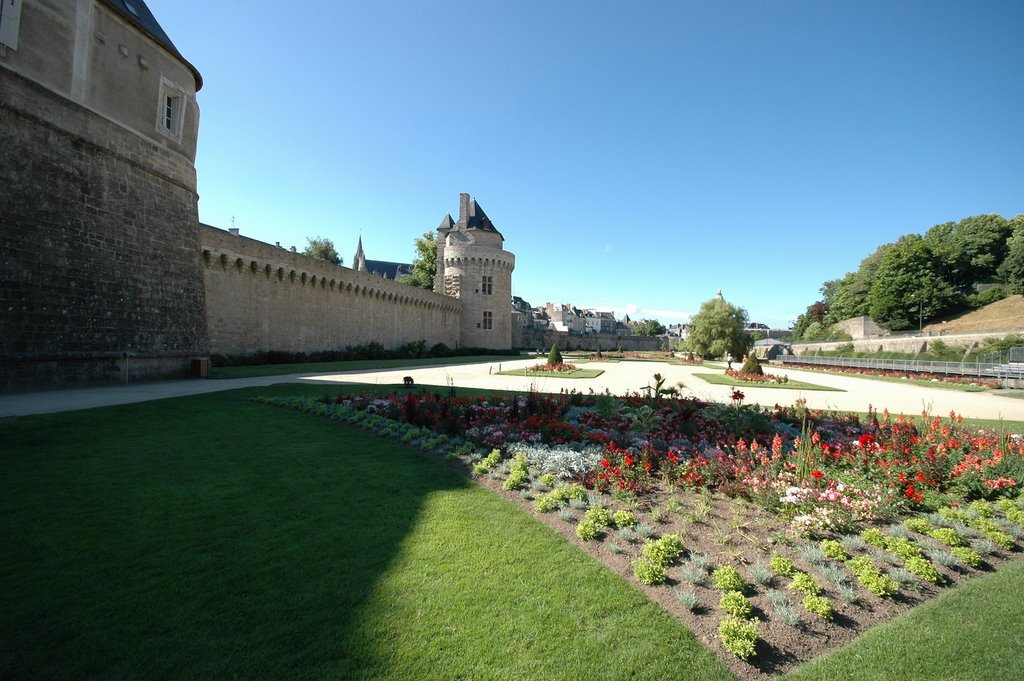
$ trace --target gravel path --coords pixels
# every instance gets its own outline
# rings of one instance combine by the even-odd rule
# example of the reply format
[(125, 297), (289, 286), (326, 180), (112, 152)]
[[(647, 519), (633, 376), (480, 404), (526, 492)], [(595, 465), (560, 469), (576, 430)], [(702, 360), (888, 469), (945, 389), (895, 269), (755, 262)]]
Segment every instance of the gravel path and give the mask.
[[(324, 374), (298, 374), (239, 379), (175, 381), (6, 395), (0, 395), (0, 418), (91, 408), (280, 383), (303, 382), (323, 384), (344, 383), (400, 384), (405, 376), (412, 376), (417, 385), (453, 386), (503, 390), (533, 390), (556, 393), (565, 390), (623, 393), (640, 391), (657, 372), (666, 378), (666, 387), (683, 383), (682, 395), (720, 402), (729, 402), (734, 387), (709, 384), (693, 374), (721, 372), (717, 369), (698, 366), (679, 366), (656, 362), (589, 363), (586, 368), (602, 368), (605, 373), (594, 379), (571, 379), (498, 375), (498, 371), (532, 366), (538, 359), (512, 361)], [(1024, 421), (1024, 400), (1002, 396), (995, 392), (968, 393), (955, 390), (907, 385), (845, 376), (771, 367), (770, 372), (789, 376), (794, 380), (838, 388), (845, 392), (742, 387), (746, 402), (767, 406), (791, 404), (798, 399), (805, 399), (810, 408), (866, 411), (869, 405), (879, 410), (916, 415), (924, 411), (943, 417), (953, 411), (966, 417)]]

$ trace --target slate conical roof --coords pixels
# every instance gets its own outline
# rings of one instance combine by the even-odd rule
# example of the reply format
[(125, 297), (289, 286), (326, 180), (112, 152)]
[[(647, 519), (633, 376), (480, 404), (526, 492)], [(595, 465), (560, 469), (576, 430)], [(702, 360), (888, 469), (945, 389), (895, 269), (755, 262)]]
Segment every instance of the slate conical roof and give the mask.
[(439, 232), (447, 232), (451, 230), (455, 225), (454, 221), (449, 212), (442, 220), (440, 224), (437, 228)]
[(470, 198), (468, 194), (462, 193), (460, 196), (460, 204), (459, 219), (455, 229), (464, 230), (477, 230), (491, 232), (502, 236), (475, 199)]
[(193, 73), (196, 85), (196, 91), (200, 90), (203, 84), (202, 76), (195, 67), (183, 57), (156, 19), (146, 4), (144, 0), (102, 0), (105, 4), (126, 20), (148, 35), (187, 66)]

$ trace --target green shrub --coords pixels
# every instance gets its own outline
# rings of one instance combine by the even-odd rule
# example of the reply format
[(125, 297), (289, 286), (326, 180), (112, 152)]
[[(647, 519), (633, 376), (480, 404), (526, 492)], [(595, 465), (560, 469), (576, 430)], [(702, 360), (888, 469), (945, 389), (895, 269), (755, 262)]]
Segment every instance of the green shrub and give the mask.
[(579, 538), (584, 541), (589, 541), (597, 538), (601, 533), (604, 526), (591, 519), (584, 518), (577, 526), (576, 533)]
[(907, 530), (927, 535), (931, 534), (932, 528), (928, 521), (920, 517), (914, 517), (916, 518), (911, 518), (904, 521), (903, 525)]
[(992, 505), (988, 502), (984, 500), (975, 500), (970, 503), (968, 507), (969, 508), (977, 513), (980, 518), (993, 518), (995, 514)]
[(890, 577), (882, 572), (865, 556), (850, 559), (845, 563), (856, 576), (858, 580), (866, 589), (883, 598), (891, 598), (899, 589), (898, 584)]
[(613, 515), (611, 511), (605, 508), (597, 507), (592, 507), (585, 512), (584, 519), (595, 523), (601, 528), (606, 527), (611, 525), (613, 521)]
[(745, 620), (729, 616), (722, 619), (719, 625), (719, 635), (724, 647), (740, 659), (746, 660), (754, 655), (756, 643), (759, 637), (757, 620)]
[(559, 501), (567, 502), (572, 499), (583, 501), (587, 499), (587, 490), (581, 485), (577, 483), (561, 485), (554, 488), (550, 494), (554, 496)]
[(965, 541), (956, 531), (951, 528), (936, 528), (926, 532), (929, 536), (951, 547), (965, 546)]
[(547, 487), (553, 487), (555, 483), (556, 479), (553, 473), (545, 473), (538, 478), (539, 482)]
[(669, 534), (657, 540), (645, 542), (642, 551), (644, 556), (652, 562), (663, 567), (668, 565), (684, 551), (681, 541), (677, 535)]
[(797, 570), (793, 561), (778, 554), (772, 554), (769, 565), (773, 571), (782, 576), (791, 577), (797, 572)]
[[(501, 452), (497, 449), (493, 449), (488, 456), (473, 466), (473, 473), (476, 475), (481, 475), (487, 472), (496, 466), (501, 460)], [(416, 434), (411, 431), (406, 434), (415, 436), (408, 441), (412, 441), (417, 433)]]
[(509, 464), (509, 474), (503, 484), (503, 489), (509, 491), (517, 488), (528, 482), (529, 479), (527, 459), (524, 453), (518, 452)]
[(898, 537), (886, 537), (885, 544), (885, 548), (904, 559), (907, 559), (921, 556), (921, 549), (906, 538)]
[(613, 520), (615, 525), (620, 528), (627, 527), (632, 527), (636, 525), (637, 521), (634, 512), (624, 511), (616, 511), (613, 515)]
[(809, 574), (798, 571), (792, 576), (792, 580), (790, 586), (793, 590), (809, 595), (816, 595), (820, 593), (821, 588)]
[(633, 562), (633, 572), (637, 580), (646, 585), (653, 585), (663, 583), (667, 578), (667, 573), (663, 567), (645, 558), (641, 558)]
[(547, 358), (546, 364), (550, 366), (551, 365), (557, 365), (563, 363), (563, 359), (556, 342), (552, 347)]
[(953, 546), (950, 550), (952, 554), (958, 558), (963, 564), (973, 568), (981, 567), (982, 559), (981, 555), (969, 547), (961, 546)]
[(750, 354), (745, 362), (740, 369), (740, 373), (744, 374), (759, 375), (763, 375), (763, 369), (756, 355)]
[(805, 609), (814, 614), (816, 614), (826, 620), (832, 620), (834, 615), (833, 607), (830, 600), (823, 596), (809, 594), (803, 599), (802, 603)]
[(882, 548), (886, 548), (886, 538), (884, 534), (876, 528), (870, 528), (863, 531), (860, 535), (862, 539), (869, 544)]
[(534, 501), (533, 506), (536, 511), (543, 513), (554, 511), (560, 507), (560, 500), (552, 494), (544, 494), (538, 496)]
[(827, 539), (820, 542), (820, 547), (825, 556), (831, 559), (839, 561), (844, 561), (849, 557), (841, 542), (833, 539)]
[(715, 588), (724, 591), (733, 591), (744, 592), (748, 586), (738, 571), (730, 566), (720, 566), (714, 570), (712, 577), (712, 581)]
[(942, 576), (931, 562), (922, 557), (910, 557), (905, 560), (904, 567), (910, 572), (927, 581), (937, 584), (944, 580)]
[(722, 596), (720, 600), (720, 607), (728, 614), (736, 618), (745, 619), (749, 618), (752, 612), (753, 607), (749, 600), (739, 591), (726, 591)]

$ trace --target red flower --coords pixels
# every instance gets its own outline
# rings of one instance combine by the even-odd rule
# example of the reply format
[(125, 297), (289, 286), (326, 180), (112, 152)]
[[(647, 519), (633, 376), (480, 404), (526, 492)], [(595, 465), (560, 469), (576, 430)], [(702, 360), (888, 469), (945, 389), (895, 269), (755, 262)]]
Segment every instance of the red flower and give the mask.
[(812, 473), (812, 476), (816, 479), (820, 479), (825, 475), (817, 468), (815, 468)]
[(652, 468), (652, 463), (650, 462), (644, 462), (644, 468), (648, 471), (650, 471)]
[(600, 466), (603, 468), (607, 468), (611, 465), (608, 459), (603, 458), (600, 462)]

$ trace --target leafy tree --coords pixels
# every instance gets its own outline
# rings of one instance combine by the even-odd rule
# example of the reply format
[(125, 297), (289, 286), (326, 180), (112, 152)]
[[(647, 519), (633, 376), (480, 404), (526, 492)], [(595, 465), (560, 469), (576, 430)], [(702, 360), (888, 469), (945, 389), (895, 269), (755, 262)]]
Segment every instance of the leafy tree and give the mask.
[(739, 357), (746, 353), (752, 344), (750, 335), (743, 330), (748, 316), (744, 309), (733, 305), (717, 297), (703, 303), (699, 311), (690, 321), (688, 336), (684, 344), (686, 349), (697, 354), (710, 357), (719, 357), (727, 355)]
[(1014, 226), (1013, 232), (1007, 243), (1007, 254), (997, 272), (1012, 293), (1024, 294), (1024, 213), (1014, 217), (1011, 222)]
[(651, 337), (661, 335), (666, 333), (666, 327), (655, 319), (645, 319), (635, 324), (634, 329), (636, 335)]
[(342, 264), (343, 260), (336, 250), (332, 241), (327, 238), (318, 236), (313, 238), (307, 238), (307, 245), (303, 252), (306, 255), (338, 265)]
[(824, 301), (818, 301), (809, 305), (805, 312), (798, 316), (792, 331), (794, 339), (805, 339), (806, 329), (813, 324), (821, 325), (822, 321), (829, 312), (830, 308), (828, 303)]
[(931, 319), (953, 309), (962, 304), (962, 298), (953, 283), (943, 277), (940, 262), (934, 257), (925, 240), (920, 235), (913, 234), (902, 237), (886, 251), (876, 273), (869, 296), (871, 317), (879, 324), (891, 330), (907, 329), (916, 326), (919, 319)]
[(1007, 241), (1013, 230), (1013, 223), (996, 214), (967, 217), (956, 223), (949, 222), (934, 226), (925, 235), (925, 242), (940, 265), (945, 278), (963, 293), (969, 292), (976, 283), (990, 280), (996, 275), (997, 269), (1007, 256)]
[(399, 278), (399, 282), (408, 284), (429, 290), (433, 290), (437, 264), (437, 246), (435, 234), (429, 231), (414, 240), (416, 255), (412, 264), (413, 269), (412, 273)]

